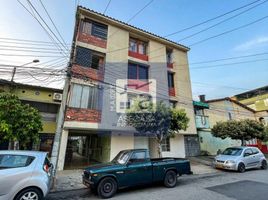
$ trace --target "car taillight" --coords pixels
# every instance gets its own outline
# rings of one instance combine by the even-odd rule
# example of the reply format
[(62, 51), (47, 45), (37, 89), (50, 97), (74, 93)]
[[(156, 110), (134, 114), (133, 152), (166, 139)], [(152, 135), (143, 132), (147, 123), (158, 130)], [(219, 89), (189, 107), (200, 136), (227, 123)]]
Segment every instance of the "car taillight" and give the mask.
[(43, 168), (46, 173), (49, 173), (49, 167), (46, 163)]

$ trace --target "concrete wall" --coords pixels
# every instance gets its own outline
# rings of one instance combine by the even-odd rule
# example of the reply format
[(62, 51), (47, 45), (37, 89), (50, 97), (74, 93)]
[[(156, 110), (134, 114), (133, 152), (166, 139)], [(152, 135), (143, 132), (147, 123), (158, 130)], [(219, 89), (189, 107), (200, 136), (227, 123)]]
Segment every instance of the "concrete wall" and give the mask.
[(200, 147), (201, 151), (210, 153), (208, 154), (211, 155), (216, 155), (218, 150), (220, 149), (222, 151), (228, 147), (235, 146), (241, 146), (241, 142), (238, 140), (233, 140), (229, 138), (224, 139), (214, 137), (211, 133), (210, 131), (198, 131), (199, 139), (200, 143)]

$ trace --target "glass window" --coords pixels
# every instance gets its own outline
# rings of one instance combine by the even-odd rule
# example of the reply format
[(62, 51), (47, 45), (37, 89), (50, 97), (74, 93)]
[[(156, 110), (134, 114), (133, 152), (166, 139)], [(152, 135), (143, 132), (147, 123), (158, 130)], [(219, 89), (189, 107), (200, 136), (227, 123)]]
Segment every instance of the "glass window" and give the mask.
[(75, 60), (76, 64), (86, 67), (91, 67), (91, 62), (92, 64), (91, 59), (92, 59), (91, 50), (83, 47), (77, 46), (76, 49), (76, 55)]
[(142, 66), (138, 66), (139, 68), (139, 77), (137, 77), (141, 80), (148, 80), (148, 67)]
[(59, 108), (59, 105), (47, 103), (35, 102), (31, 101), (21, 100), (23, 102), (21, 103), (28, 104), (33, 107), (37, 109), (39, 112), (50, 113), (57, 113)]
[(92, 35), (105, 40), (107, 39), (107, 33), (108, 27), (105, 25), (95, 22), (93, 22), (92, 25)]
[(171, 101), (169, 102), (170, 104), (170, 108), (176, 108), (177, 102), (175, 101)]
[(128, 79), (137, 79), (138, 78), (137, 75), (137, 66), (133, 64), (129, 64), (128, 67)]
[(131, 157), (129, 161), (132, 163), (141, 162), (145, 162), (146, 160), (146, 152), (144, 151), (140, 151), (142, 152), (134, 152)]
[(70, 107), (80, 108), (93, 109), (100, 109), (100, 105), (101, 105), (99, 102), (101, 93), (98, 91), (101, 90), (97, 87), (90, 86), (77, 84), (73, 84), (73, 87), (70, 100)]
[(0, 169), (3, 168), (12, 168), (25, 167), (31, 164), (34, 159), (34, 157), (22, 155), (0, 155)]
[(87, 34), (91, 35), (92, 27), (92, 23), (87, 21), (83, 21), (81, 22), (82, 26), (82, 32)]
[(231, 120), (232, 120), (232, 113), (228, 112), (228, 119)]
[(161, 143), (162, 149), (162, 151), (165, 152), (169, 152), (170, 150), (170, 138), (166, 138), (162, 140), (162, 145)]
[(250, 149), (246, 149), (244, 152), (244, 157), (245, 155), (249, 156), (253, 154), (252, 150)]
[(145, 43), (141, 42), (140, 42), (138, 46), (138, 53), (141, 54), (146, 55), (146, 47)]
[(253, 153), (254, 154), (258, 154), (259, 152), (260, 151), (256, 148), (251, 148), (251, 149)]
[(172, 73), (168, 73), (168, 87), (170, 88), (174, 88), (174, 74)]
[(222, 154), (222, 155), (226, 155), (237, 156), (241, 155), (242, 151), (242, 149), (240, 148), (228, 148), (224, 150)]
[(172, 51), (171, 50), (167, 50), (166, 55), (167, 63), (172, 63)]
[(127, 160), (129, 159), (130, 153), (129, 151), (122, 151), (118, 153), (116, 157), (112, 160), (113, 163), (126, 164)]
[(129, 51), (136, 52), (137, 52), (137, 46), (136, 41), (131, 39), (129, 43)]

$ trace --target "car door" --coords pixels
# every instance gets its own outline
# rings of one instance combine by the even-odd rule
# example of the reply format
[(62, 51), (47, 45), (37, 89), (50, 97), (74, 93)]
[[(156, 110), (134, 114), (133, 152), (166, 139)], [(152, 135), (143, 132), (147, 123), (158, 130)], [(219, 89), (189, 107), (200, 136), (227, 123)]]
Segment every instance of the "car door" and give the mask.
[(9, 194), (12, 189), (15, 189), (18, 184), (23, 181), (26, 182), (30, 179), (32, 172), (28, 166), (30, 165), (34, 158), (29, 156), (21, 155), (16, 155), (0, 154), (0, 197), (3, 195)]
[(260, 153), (259, 149), (255, 148), (251, 148), (253, 153), (254, 165), (255, 167), (259, 167), (261, 164), (261, 163), (263, 156), (261, 152)]
[(128, 162), (126, 167), (125, 174), (128, 180), (128, 185), (130, 186), (144, 184), (153, 182), (152, 181), (152, 165), (148, 155), (147, 151), (137, 151), (133, 152)]
[(252, 151), (251, 148), (248, 148), (244, 150), (243, 156), (243, 160), (247, 169), (248, 168), (254, 167), (255, 163), (255, 156), (254, 156)]

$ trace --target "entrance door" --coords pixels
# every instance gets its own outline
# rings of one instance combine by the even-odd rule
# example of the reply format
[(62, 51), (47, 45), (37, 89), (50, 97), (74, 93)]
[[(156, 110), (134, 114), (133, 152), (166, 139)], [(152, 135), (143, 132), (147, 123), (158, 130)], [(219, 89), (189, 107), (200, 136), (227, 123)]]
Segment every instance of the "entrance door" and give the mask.
[(200, 155), (200, 147), (199, 140), (198, 136), (184, 136), (185, 150), (186, 157), (196, 156)]

